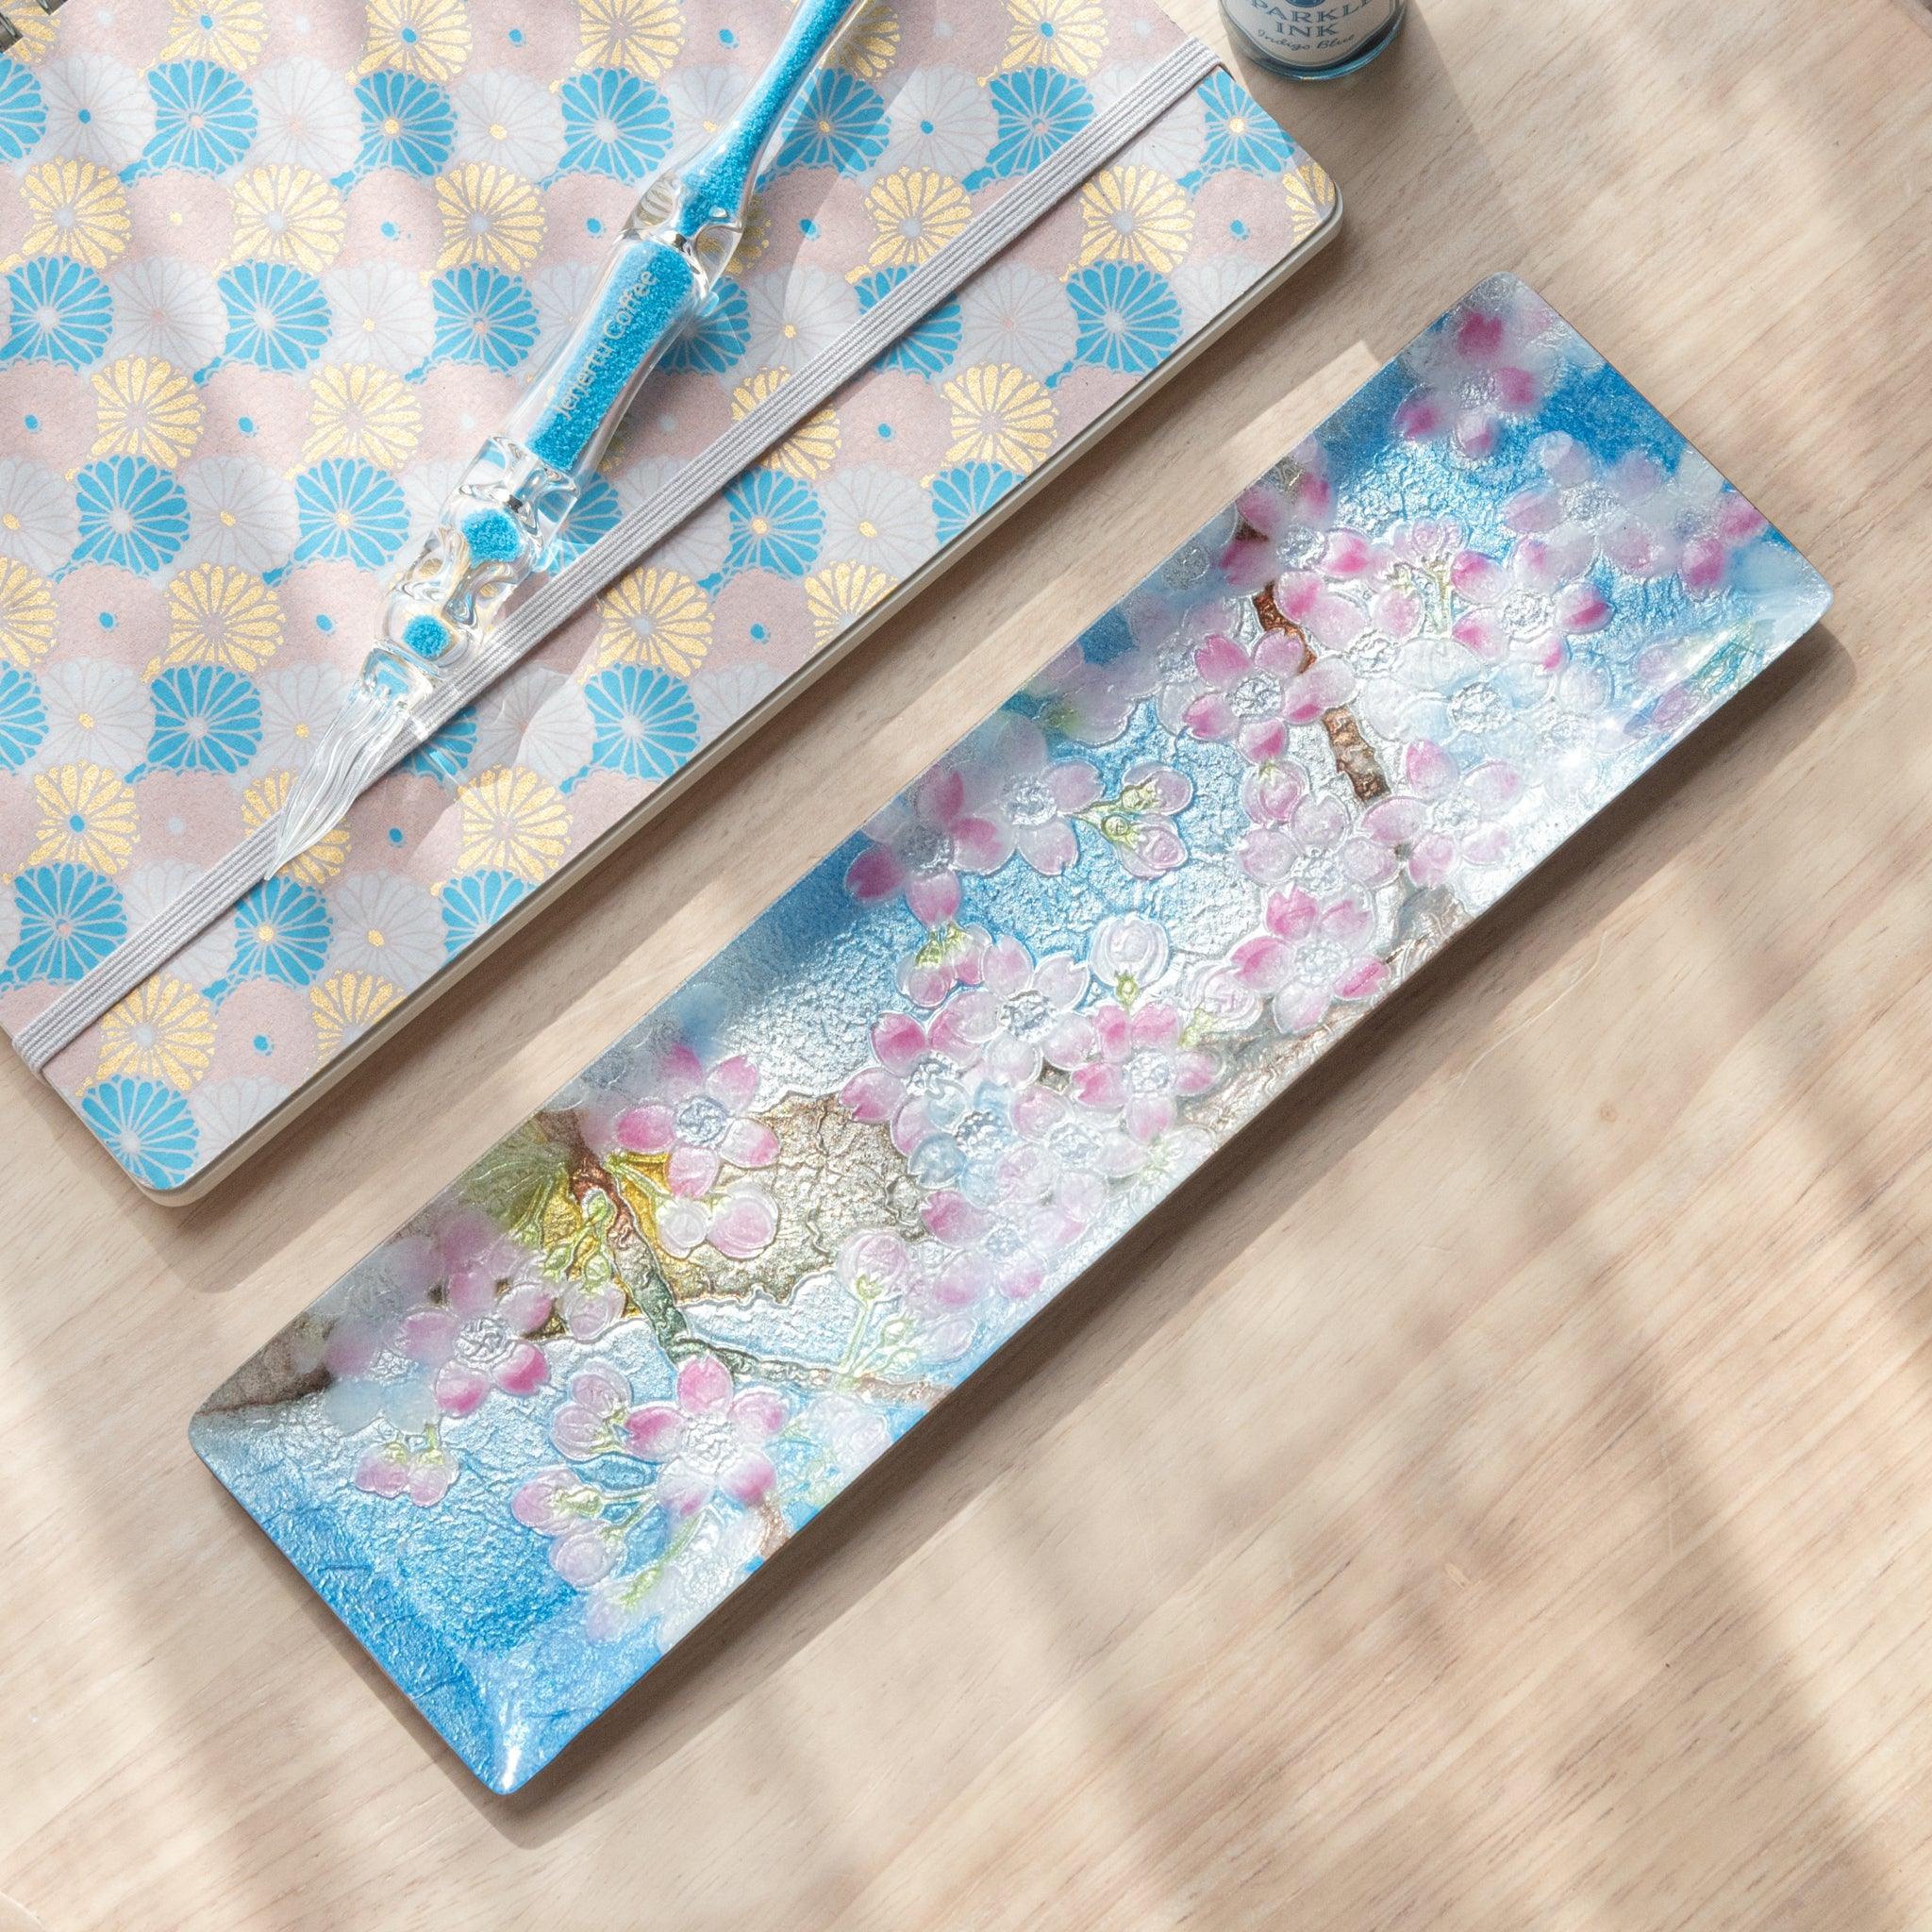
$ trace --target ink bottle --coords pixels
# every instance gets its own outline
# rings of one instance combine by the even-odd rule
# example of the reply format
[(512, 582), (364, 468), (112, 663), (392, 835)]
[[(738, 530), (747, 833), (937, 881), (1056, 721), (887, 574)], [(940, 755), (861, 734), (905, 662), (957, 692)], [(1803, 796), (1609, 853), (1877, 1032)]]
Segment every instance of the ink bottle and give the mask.
[(1268, 70), (1291, 78), (1326, 79), (1352, 73), (1366, 65), (1393, 42), (1406, 15), (1407, 0), (1222, 0), (1224, 13), (1240, 47)]

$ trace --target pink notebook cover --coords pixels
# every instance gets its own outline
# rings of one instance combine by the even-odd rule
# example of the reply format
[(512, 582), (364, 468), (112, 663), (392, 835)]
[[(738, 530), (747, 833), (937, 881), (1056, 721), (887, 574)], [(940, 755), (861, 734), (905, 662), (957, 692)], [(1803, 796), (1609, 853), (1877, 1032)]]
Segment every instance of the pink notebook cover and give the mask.
[[(0, 1023), (143, 1189), (180, 1197), (304, 1095), (736, 727), (782, 698), (1327, 229), (1336, 200), (1326, 178), (1202, 49), (1144, 0), (866, 10), (779, 147), (724, 293), (638, 409), (567, 535), (574, 610), (524, 662), (365, 795), (343, 827), (275, 879), (234, 869), (237, 847), (274, 812), (364, 652), (389, 569), (568, 321), (645, 175), (724, 117), (777, 34), (779, 14), (698, 0), (378, 0), (300, 11), (246, 0), (126, 8), (75, 0), (0, 65)], [(894, 344), (646, 556), (625, 550), (625, 526), (674, 474), (802, 371), (905, 275), (978, 247), (1043, 194), (1042, 209)]]

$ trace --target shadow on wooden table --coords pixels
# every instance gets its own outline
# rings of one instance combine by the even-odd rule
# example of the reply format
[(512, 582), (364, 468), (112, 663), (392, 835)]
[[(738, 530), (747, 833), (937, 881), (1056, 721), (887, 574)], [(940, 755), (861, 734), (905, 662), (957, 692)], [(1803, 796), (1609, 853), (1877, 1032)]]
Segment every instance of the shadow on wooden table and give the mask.
[[(1110, 1263), (1098, 1264), (694, 1633), (528, 1789), (508, 1800), (482, 1793), (318, 1601), (264, 1544), (258, 1551), (365, 1680), (420, 1735), (456, 1787), (507, 1840), (540, 1847), (641, 1783), (874, 1589), (969, 1501), (984, 1476), (960, 1446), (986, 1427), (999, 1429), (1002, 1462), (1024, 1461), (1058, 1420), (1045, 1370), (1065, 1386), (1070, 1356), (1093, 1357), (1094, 1374), (1135, 1354), (1189, 1301), (1192, 1230), (1212, 1218), (1224, 1248), (1239, 1253), (1462, 1047), (1438, 1017), (1453, 999), (1458, 1026), (1492, 1029), (1507, 1008), (1676, 854), (1714, 806), (1773, 786), (1854, 683), (1849, 656), (1824, 630), (1814, 633), (1574, 841), (1375, 1018), (1346, 1040), (1141, 1229), (1124, 1291)], [(1657, 1432), (1673, 1557), (1644, 1598), (1643, 1628), (1619, 1630), (1619, 1644), (1657, 1644), (1660, 1685), (1642, 1712), (1611, 1708), (1548, 1775), (1582, 1793), (1611, 1775), (1599, 1757), (1613, 1738), (1623, 1757), (1697, 1751), (1711, 1684), (1758, 1682), (1785, 1786), (1801, 1786), (1812, 1833), (1831, 1838), (1832, 1779), (1768, 1662), (1773, 1653), (1748, 1586), (1729, 1574), (1713, 1500), (1674, 1469), (1640, 1316), (1588, 1279), (1577, 1282), (1579, 1368), (1604, 1391), (1593, 1422), (1614, 1442), (1645, 1419)], [(1476, 1918), (1467, 1896), (1429, 1898), (1429, 1873), (1445, 1842), (1476, 1826), (1437, 1777), (1440, 1757), (1424, 1752), (1413, 1766), (1414, 1797), (1346, 1851), (1297, 1840), (1289, 1791), (1259, 1831), (1276, 1890), (1308, 1910), (1367, 1887), (1425, 1906), (1441, 1927), (1507, 1923), (1510, 1901), (1490, 1900)], [(1295, 1546), (1292, 1596), (1279, 1607), (1303, 1653), (1341, 1654), (1359, 1639), (1343, 1589), (1328, 1587), (1348, 1569), (1348, 1520), (1297, 1512), (1291, 1497), (1279, 1533)], [(1400, 1478), (1396, 1519), (1414, 1515), (1418, 1547), (1450, 1529), (1476, 1564), (1504, 1560), (1494, 1511), (1462, 1496), (1447, 1430), (1417, 1445)], [(1672, 1891), (1716, 1888), (1741, 1859), (1762, 1855), (1762, 1788), (1742, 1771), (1728, 1781), (1721, 1755), (1705, 1769), (1699, 1870), (1669, 1874)], [(1847, 1832), (1807, 1923), (1872, 1926), (1886, 1923), (1883, 1875), (1862, 1866)], [(1424, 1669), (1456, 1645), (1436, 1601), (1441, 1580), (1432, 1574), (1406, 1596), (1399, 1644)], [(1162, 1842), (1168, 1821), (1152, 1808), (1138, 1822), (1143, 1855), (1155, 1869), (1185, 1866), (1199, 1848)], [(1642, 1874), (1605, 1874), (1606, 1891), (1645, 1924), (1667, 1900), (1641, 1896)], [(1140, 1729), (1118, 1741), (1143, 1765), (1164, 1743)], [(1468, 1406), (1445, 1387), (1428, 1407), (1453, 1417)], [(1431, 1355), (1430, 1373), (1457, 1375), (1457, 1349)], [(1507, 1724), (1507, 1711), (1476, 1711), (1478, 1726)], [(1073, 1574), (1061, 1585), (1071, 1601), (1091, 1586)], [(1158, 1767), (1141, 1789), (1169, 1789)]]

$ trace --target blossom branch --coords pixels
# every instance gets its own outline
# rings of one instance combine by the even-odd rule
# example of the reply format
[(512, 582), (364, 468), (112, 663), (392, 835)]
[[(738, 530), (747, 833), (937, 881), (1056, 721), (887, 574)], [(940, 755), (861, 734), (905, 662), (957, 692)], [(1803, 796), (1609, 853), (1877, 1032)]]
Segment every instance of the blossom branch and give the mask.
[[(1338, 767), (1347, 778), (1358, 800), (1365, 804), (1387, 795), (1391, 788), (1374, 751), (1368, 742), (1352, 712), (1343, 705), (1323, 712), (1321, 720)], [(1302, 653), (1301, 671), (1306, 672), (1316, 663), (1316, 653), (1304, 629), (1283, 614), (1271, 583), (1253, 593), (1250, 601), (1265, 630), (1289, 635), (1298, 642)], [(1264, 534), (1243, 520), (1237, 524), (1235, 539), (1266, 542)]]

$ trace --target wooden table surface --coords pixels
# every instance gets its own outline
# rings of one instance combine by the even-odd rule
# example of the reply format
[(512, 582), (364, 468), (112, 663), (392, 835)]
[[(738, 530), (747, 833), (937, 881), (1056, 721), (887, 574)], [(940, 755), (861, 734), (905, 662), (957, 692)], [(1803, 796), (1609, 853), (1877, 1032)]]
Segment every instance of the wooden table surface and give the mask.
[[(140, 1202), (49, 1091), (0, 1055), (0, 1888), (56, 1932), (226, 1928), (952, 1927), (1907, 1928), (1932, 1924), (1932, 991), (1931, 758), (1932, 20), (1918, 0), (1700, 0), (1675, 5), (1424, 0), (1397, 50), (1351, 86), (1256, 89), (1342, 182), (1350, 221), (1337, 246), (886, 631), (214, 1196), (178, 1214)], [(1839, 591), (1828, 623), (1341, 1049), (1112, 1261), (1062, 1301), (524, 1795), (485, 1795), (190, 1455), (185, 1422), (212, 1382), (677, 980), (1471, 283), (1503, 267), (1535, 282), (1793, 537)], [(1186, 24), (1220, 38), (1209, 0), (1182, 0)]]

